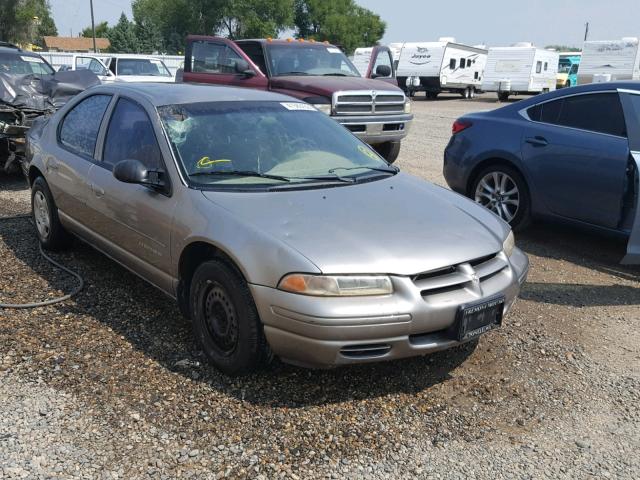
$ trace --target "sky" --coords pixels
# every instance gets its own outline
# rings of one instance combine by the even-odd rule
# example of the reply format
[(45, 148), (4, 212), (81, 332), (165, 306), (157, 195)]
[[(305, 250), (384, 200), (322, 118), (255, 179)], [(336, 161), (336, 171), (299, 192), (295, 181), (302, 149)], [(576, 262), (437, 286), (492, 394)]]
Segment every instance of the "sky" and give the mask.
[[(433, 41), (441, 37), (453, 37), (461, 43), (501, 46), (528, 41), (540, 46), (555, 44), (581, 46), (584, 37), (585, 23), (590, 22), (589, 38), (593, 40), (617, 39), (628, 36), (640, 36), (640, 0), (510, 0), (459, 0), (452, 2), (445, 0), (356, 0), (358, 4), (379, 14), (387, 23), (387, 31), (381, 43), (412, 41)], [(59, 35), (77, 35), (80, 30), (90, 24), (89, 0), (50, 0)], [(106, 20), (111, 24), (116, 23), (122, 11), (131, 18), (131, 0), (93, 0), (96, 23)]]

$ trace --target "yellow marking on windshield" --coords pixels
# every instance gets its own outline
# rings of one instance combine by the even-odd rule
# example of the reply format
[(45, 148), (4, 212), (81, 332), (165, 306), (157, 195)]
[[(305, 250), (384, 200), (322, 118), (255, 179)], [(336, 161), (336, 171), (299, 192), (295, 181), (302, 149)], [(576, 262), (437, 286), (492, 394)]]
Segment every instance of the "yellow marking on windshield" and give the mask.
[(358, 150), (370, 158), (376, 160), (378, 159), (378, 156), (372, 150), (367, 147), (363, 145), (358, 145)]
[(208, 157), (209, 156), (204, 156), (197, 162), (196, 167), (199, 168), (206, 168), (206, 167), (220, 163), (231, 163), (231, 159), (217, 159), (213, 160)]

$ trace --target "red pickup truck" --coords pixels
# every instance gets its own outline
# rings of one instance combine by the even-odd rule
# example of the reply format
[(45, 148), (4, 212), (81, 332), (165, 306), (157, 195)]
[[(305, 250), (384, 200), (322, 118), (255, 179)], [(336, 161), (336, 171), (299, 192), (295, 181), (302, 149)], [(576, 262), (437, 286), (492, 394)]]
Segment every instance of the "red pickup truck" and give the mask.
[(329, 115), (378, 151), (389, 162), (395, 161), (399, 152), (401, 139), (406, 136), (413, 117), (410, 113), (410, 104), (402, 90), (388, 81), (393, 78), (393, 67), (382, 63), (372, 72), (370, 67), (368, 74), (373, 78), (364, 78), (339, 48), (327, 43), (296, 40), (277, 40), (265, 39), (232, 41), (224, 38), (204, 36), (188, 36), (182, 82), (204, 83), (263, 89), (285, 94), (304, 100)]

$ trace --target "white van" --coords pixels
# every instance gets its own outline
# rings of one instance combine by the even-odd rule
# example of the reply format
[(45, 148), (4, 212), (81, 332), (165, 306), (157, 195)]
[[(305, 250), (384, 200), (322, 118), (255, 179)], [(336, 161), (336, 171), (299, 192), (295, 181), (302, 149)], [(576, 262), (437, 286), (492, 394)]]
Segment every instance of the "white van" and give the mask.
[(583, 46), (583, 51), (578, 73), (578, 84), (582, 84), (605, 81), (628, 80), (640, 80), (640, 43), (637, 37), (628, 37), (620, 40), (604, 41), (586, 41)]
[(473, 98), (480, 88), (487, 57), (487, 50), (480, 48), (458, 43), (452, 38), (442, 38), (435, 42), (406, 43), (402, 46), (397, 71), (398, 84), (411, 96), (418, 91), (425, 91), (428, 98), (435, 99), (439, 93), (446, 91), (460, 94), (465, 98)]
[(489, 51), (481, 90), (488, 92), (497, 92), (499, 100), (506, 101), (510, 95), (525, 94), (534, 94), (556, 90), (556, 79), (559, 60), (559, 54), (554, 51), (538, 48), (529, 43), (523, 43), (508, 47), (491, 47)]

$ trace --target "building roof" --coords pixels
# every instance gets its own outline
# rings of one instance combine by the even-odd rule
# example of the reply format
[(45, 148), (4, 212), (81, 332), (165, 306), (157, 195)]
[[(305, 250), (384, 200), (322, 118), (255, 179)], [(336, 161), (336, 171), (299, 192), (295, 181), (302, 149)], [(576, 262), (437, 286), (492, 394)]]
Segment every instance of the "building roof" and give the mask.
[[(56, 49), (66, 51), (85, 51), (93, 49), (93, 39), (89, 37), (70, 37), (48, 36), (44, 36), (44, 43), (47, 48), (52, 49)], [(96, 38), (96, 46), (98, 50), (104, 50), (108, 49), (110, 45), (110, 41), (105, 38)]]

